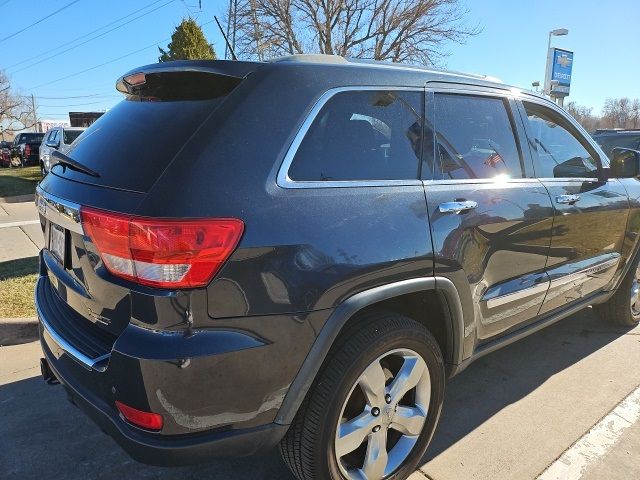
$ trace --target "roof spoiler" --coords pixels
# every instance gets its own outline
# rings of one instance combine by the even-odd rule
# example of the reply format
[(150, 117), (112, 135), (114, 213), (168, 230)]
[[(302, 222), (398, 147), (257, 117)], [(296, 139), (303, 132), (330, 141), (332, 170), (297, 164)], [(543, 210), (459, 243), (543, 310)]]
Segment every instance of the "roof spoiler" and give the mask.
[[(206, 92), (215, 93), (210, 88), (212, 83), (217, 82), (224, 90), (229, 91), (261, 64), (256, 62), (218, 61), (174, 61), (148, 65), (131, 70), (119, 78), (116, 83), (116, 89), (124, 95), (145, 98), (152, 98), (156, 100), (176, 100), (181, 98), (165, 98), (171, 89), (183, 85), (202, 90), (198, 92), (194, 92), (197, 98), (207, 98)], [(177, 89), (186, 94), (188, 89)]]

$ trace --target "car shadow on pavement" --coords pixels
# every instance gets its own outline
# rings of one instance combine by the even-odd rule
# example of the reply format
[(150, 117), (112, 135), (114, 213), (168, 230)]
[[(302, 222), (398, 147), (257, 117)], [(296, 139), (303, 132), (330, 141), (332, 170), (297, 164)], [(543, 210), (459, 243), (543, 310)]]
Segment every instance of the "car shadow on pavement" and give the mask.
[[(259, 458), (250, 458), (228, 461), (216, 461), (205, 465), (173, 468), (150, 467), (131, 460), (112, 439), (103, 433), (81, 412), (67, 401), (62, 387), (48, 387), (38, 376), (0, 386), (0, 438), (5, 439), (0, 450), (0, 479), (15, 479), (63, 478), (68, 479), (154, 479), (259, 480), (264, 479), (293, 480), (276, 452), (269, 452)], [(422, 463), (438, 455), (505, 407), (529, 394), (553, 375), (588, 356), (625, 333), (625, 329), (610, 327), (600, 322), (591, 310), (586, 310), (478, 361), (448, 383), (442, 418), (432, 444)]]
[(504, 408), (530, 394), (551, 377), (583, 359), (625, 334), (628, 330), (623, 327), (609, 325), (600, 320), (592, 309), (588, 308), (557, 323), (480, 359), (447, 383), (441, 419), (429, 449), (422, 461), (421, 466), (446, 450)]

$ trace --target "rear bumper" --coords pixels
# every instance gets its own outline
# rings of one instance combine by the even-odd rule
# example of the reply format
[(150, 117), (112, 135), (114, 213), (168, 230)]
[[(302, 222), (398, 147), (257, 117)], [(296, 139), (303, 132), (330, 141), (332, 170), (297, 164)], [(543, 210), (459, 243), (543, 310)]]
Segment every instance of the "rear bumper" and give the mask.
[[(248, 345), (239, 333), (220, 329), (191, 336), (159, 334), (133, 326), (128, 327), (116, 341), (106, 362), (93, 367), (78, 360), (53, 329), (74, 319), (62, 310), (51, 306), (49, 278), (40, 276), (36, 290), (36, 305), (40, 322), (40, 339), (45, 358), (52, 372), (66, 390), (70, 399), (122, 447), (135, 460), (154, 465), (182, 465), (204, 462), (216, 457), (247, 456), (276, 447), (289, 426), (272, 423), (291, 381), (283, 372), (287, 370), (295, 371), (300, 366), (290, 365), (292, 358), (282, 353), (276, 343), (254, 339)], [(122, 418), (114, 405), (116, 399), (141, 410), (160, 413), (166, 422), (161, 432), (149, 432), (131, 425)], [(286, 369), (278, 362), (287, 362)]]
[(246, 429), (211, 432), (174, 437), (169, 437), (148, 433), (127, 424), (111, 408), (90, 392), (68, 381), (63, 368), (55, 359), (43, 340), (42, 344), (49, 367), (65, 389), (71, 401), (95, 422), (103, 431), (114, 439), (134, 460), (151, 465), (166, 466), (176, 466), (203, 463), (216, 458), (242, 457), (275, 448), (286, 432), (288, 426), (277, 425), (273, 423), (257, 427)]

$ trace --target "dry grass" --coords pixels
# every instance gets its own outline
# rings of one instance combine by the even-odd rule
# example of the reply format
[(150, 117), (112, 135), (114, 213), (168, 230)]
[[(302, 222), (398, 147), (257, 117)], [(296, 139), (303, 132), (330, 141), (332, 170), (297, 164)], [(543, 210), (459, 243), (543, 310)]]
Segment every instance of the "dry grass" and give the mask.
[(5, 197), (29, 194), (33, 194), (37, 184), (41, 178), (40, 166), (31, 166), (33, 167), (13, 168), (0, 168), (0, 197)]
[(0, 303), (0, 318), (13, 317), (24, 317), (35, 316), (34, 300), (33, 300), (35, 284), (37, 279), (38, 265), (38, 256), (22, 259), (9, 261), (0, 263), (0, 292), (2, 292), (2, 300)]

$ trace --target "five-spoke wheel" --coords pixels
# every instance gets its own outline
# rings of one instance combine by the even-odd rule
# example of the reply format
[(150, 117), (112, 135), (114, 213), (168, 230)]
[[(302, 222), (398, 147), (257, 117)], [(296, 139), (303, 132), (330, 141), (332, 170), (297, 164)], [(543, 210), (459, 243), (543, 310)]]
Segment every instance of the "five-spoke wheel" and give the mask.
[(402, 464), (415, 444), (425, 424), (430, 396), (430, 379), (427, 365), (420, 355), (411, 350), (397, 349), (384, 354), (372, 362), (361, 375), (353, 386), (343, 406), (336, 431), (335, 450), (338, 464), (345, 477), (352, 479), (381, 479), (393, 472)]
[(407, 478), (413, 471), (426, 450), (438, 420), (444, 392), (444, 364), (438, 343), (422, 324), (398, 314), (381, 311), (372, 311), (359, 317), (342, 336), (341, 340), (333, 350), (281, 444), (282, 457), (295, 475), (302, 480), (322, 479), (333, 480), (398, 480)]

